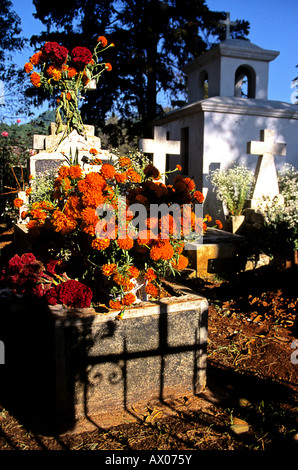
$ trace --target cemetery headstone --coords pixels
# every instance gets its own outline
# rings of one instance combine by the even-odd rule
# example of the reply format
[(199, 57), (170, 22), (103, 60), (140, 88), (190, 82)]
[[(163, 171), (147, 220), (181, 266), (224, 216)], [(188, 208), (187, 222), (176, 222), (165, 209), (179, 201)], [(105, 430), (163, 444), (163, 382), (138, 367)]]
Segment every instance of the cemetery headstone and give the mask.
[(279, 190), (277, 174), (275, 163), (274, 156), (286, 156), (286, 144), (284, 143), (275, 142), (275, 130), (266, 129), (260, 131), (260, 141), (251, 141), (247, 143), (247, 153), (251, 155), (259, 155), (255, 173), (256, 180), (252, 196), (252, 204), (254, 205), (256, 201), (260, 200), (264, 196), (274, 197), (279, 194)]
[(157, 126), (154, 129), (154, 139), (140, 139), (139, 144), (140, 151), (147, 153), (153, 154), (153, 164), (159, 171), (162, 176), (163, 181), (164, 179), (164, 174), (166, 170), (166, 155), (180, 155), (180, 141), (176, 140), (167, 140), (167, 132), (163, 127)]

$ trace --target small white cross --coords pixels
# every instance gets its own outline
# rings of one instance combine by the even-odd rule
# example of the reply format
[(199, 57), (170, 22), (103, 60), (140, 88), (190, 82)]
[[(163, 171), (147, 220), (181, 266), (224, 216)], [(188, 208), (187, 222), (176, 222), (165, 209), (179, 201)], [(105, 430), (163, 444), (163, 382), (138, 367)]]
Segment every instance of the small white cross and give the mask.
[(162, 176), (163, 182), (165, 179), (164, 175), (166, 170), (166, 155), (180, 155), (180, 141), (167, 140), (167, 132), (163, 127), (157, 126), (154, 129), (154, 139), (139, 139), (139, 148), (141, 152), (153, 154), (153, 164), (159, 171)]
[(260, 199), (263, 195), (267, 195), (273, 197), (279, 194), (279, 190), (277, 174), (275, 165), (274, 156), (286, 156), (286, 143), (278, 143), (274, 142), (275, 136), (275, 131), (273, 130), (265, 129), (260, 132), (260, 141), (251, 141), (247, 143), (247, 153), (253, 155), (257, 155), (259, 156), (255, 173), (256, 180), (252, 198), (254, 200)]
[(219, 20), (219, 23), (225, 25), (226, 27), (226, 39), (230, 39), (230, 26), (235, 26), (239, 23), (236, 21), (231, 21), (230, 18), (230, 12), (227, 12), (227, 16), (226, 20)]

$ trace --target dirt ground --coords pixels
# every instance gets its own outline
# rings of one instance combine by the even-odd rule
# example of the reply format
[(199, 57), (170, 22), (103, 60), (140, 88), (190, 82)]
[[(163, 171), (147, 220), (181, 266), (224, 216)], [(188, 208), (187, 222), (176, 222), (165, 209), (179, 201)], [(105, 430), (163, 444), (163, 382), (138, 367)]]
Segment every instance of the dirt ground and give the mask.
[[(108, 426), (94, 426), (80, 432), (60, 435), (38, 435), (30, 429), (30, 425), (22, 423), (11, 412), (0, 405), (0, 450), (112, 450), (134, 451), (145, 450), (175, 451), (220, 450), (266, 450), (293, 451), (298, 449), (297, 400), (298, 382), (298, 340), (296, 347), (294, 342), (298, 337), (298, 327), (296, 318), (298, 306), (298, 294), (297, 290), (298, 270), (297, 266), (287, 269), (279, 270), (274, 267), (267, 267), (241, 273), (228, 281), (195, 279), (188, 281), (197, 292), (209, 300), (207, 388), (203, 393), (195, 397), (182, 396), (172, 401), (135, 406), (122, 421), (110, 412)], [(11, 241), (12, 233), (2, 232), (6, 249)]]

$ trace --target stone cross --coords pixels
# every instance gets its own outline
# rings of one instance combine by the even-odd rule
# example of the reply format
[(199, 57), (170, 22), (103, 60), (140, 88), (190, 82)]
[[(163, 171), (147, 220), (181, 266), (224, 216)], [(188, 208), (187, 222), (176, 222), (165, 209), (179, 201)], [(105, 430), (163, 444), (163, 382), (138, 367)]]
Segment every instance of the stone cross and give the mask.
[(219, 23), (225, 25), (226, 27), (226, 39), (230, 39), (230, 26), (235, 26), (239, 23), (236, 21), (231, 21), (230, 18), (230, 12), (227, 12), (227, 16), (226, 20), (219, 20)]
[(153, 164), (159, 171), (162, 176), (162, 180), (165, 181), (166, 161), (166, 155), (180, 155), (180, 141), (167, 140), (167, 132), (163, 127), (159, 126), (154, 126), (154, 139), (139, 139), (139, 148), (141, 152), (148, 153), (153, 153)]
[(253, 155), (259, 155), (255, 175), (256, 180), (252, 198), (254, 200), (258, 200), (264, 195), (271, 197), (273, 197), (279, 194), (279, 190), (277, 174), (274, 158), (275, 155), (282, 156), (286, 155), (286, 143), (278, 143), (274, 142), (275, 138), (275, 131), (273, 130), (265, 129), (260, 132), (260, 141), (251, 141), (247, 143), (247, 153)]

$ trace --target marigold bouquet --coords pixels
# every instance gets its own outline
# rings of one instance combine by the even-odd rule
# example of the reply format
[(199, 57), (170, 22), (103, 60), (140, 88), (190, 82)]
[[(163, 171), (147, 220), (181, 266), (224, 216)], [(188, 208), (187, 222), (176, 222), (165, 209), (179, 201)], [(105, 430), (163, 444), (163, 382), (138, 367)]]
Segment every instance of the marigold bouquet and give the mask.
[(24, 66), (24, 71), (30, 75), (30, 82), (34, 87), (42, 89), (51, 95), (56, 95), (57, 99), (56, 117), (57, 133), (63, 132), (63, 120), (60, 111), (62, 111), (66, 124), (63, 138), (67, 136), (72, 130), (76, 129), (80, 134), (84, 134), (84, 128), (79, 109), (80, 100), (83, 94), (89, 89), (91, 84), (97, 83), (104, 71), (112, 71), (112, 65), (99, 59), (99, 54), (114, 46), (113, 42), (108, 45), (107, 39), (103, 36), (98, 36), (97, 43), (92, 53), (88, 48), (77, 46), (69, 52), (65, 47), (55, 42), (49, 42), (45, 43), (41, 50), (33, 54), (29, 61)]
[(192, 179), (183, 177), (179, 174), (175, 177), (172, 185), (161, 183), (159, 171), (140, 152), (129, 156), (120, 156), (115, 160), (102, 163), (98, 157), (94, 161), (98, 166), (88, 165), (88, 169), (77, 165), (64, 165), (60, 167), (53, 186), (52, 201), (41, 201), (33, 203), (25, 215), (29, 218), (28, 227), (30, 235), (39, 241), (42, 236), (45, 243), (48, 236), (52, 256), (63, 261), (67, 260), (69, 266), (74, 261), (78, 278), (93, 288), (94, 300), (103, 302), (104, 296), (96, 299), (99, 295), (99, 287), (107, 296), (104, 302), (110, 307), (121, 311), (127, 306), (135, 302), (140, 275), (148, 296), (155, 298), (160, 295), (160, 282), (166, 275), (179, 273), (187, 267), (189, 259), (182, 253), (186, 242), (203, 234), (206, 224), (195, 209), (202, 204), (204, 198), (201, 192), (196, 190), (195, 184)]

